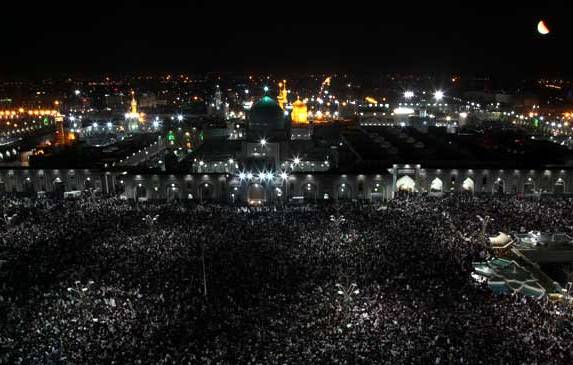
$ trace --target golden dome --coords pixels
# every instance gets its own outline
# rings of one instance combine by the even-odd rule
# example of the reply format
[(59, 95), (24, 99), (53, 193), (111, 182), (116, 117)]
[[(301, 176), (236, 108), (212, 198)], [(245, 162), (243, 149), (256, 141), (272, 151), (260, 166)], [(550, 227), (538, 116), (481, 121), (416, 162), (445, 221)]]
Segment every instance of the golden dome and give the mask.
[(293, 123), (299, 123), (304, 124), (308, 123), (308, 112), (307, 107), (305, 103), (299, 99), (298, 99), (293, 103), (292, 108), (291, 115), (291, 119)]

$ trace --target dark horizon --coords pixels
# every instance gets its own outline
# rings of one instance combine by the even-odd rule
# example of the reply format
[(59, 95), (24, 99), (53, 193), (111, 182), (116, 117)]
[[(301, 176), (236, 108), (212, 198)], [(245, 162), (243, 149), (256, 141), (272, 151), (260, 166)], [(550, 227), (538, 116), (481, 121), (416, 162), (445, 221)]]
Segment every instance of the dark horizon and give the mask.
[[(518, 78), (546, 76), (573, 76), (565, 56), (573, 28), (566, 18), (569, 11), (534, 8), (514, 9), (499, 6), (414, 8), (372, 8), (350, 5), (343, 12), (330, 6), (324, 9), (288, 7), (284, 10), (270, 2), (263, 6), (225, 10), (226, 5), (188, 4), (171, 5), (121, 0), (114, 3), (93, 5), (45, 4), (35, 5), (35, 10), (15, 9), (15, 15), (25, 11), (26, 15), (9, 17), (0, 26), (6, 37), (4, 44), (6, 51), (0, 61), (0, 77), (5, 79), (20, 78), (42, 78), (50, 76), (81, 74), (90, 75), (127, 73), (196, 72), (310, 73), (315, 72), (397, 72), (486, 75), (493, 77)], [(544, 18), (552, 32), (544, 37), (536, 32), (536, 23)], [(284, 24), (284, 20), (309, 21), (303, 24)], [(330, 13), (346, 16), (340, 24)]]

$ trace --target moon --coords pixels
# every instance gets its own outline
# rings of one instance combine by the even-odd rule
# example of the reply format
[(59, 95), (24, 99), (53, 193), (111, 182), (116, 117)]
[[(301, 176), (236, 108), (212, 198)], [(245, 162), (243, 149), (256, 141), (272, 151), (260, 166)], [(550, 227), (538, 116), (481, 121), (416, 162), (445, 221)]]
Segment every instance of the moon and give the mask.
[(547, 26), (543, 20), (540, 20), (537, 25), (537, 30), (540, 34), (545, 35), (549, 34), (550, 33), (550, 29)]

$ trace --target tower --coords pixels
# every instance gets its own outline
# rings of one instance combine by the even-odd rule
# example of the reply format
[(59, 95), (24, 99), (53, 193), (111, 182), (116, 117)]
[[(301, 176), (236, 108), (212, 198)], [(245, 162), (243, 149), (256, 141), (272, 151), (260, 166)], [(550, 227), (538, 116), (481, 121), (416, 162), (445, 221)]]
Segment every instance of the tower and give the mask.
[(229, 103), (224, 100), (223, 95), (221, 89), (219, 85), (217, 85), (214, 95), (210, 97), (211, 102), (207, 106), (208, 114), (219, 118), (226, 119), (228, 114), (229, 108)]
[(130, 108), (129, 112), (125, 114), (125, 121), (127, 130), (133, 131), (138, 129), (139, 127), (138, 123), (144, 123), (144, 114), (138, 112), (138, 104), (135, 98), (135, 94), (133, 89), (131, 93), (132, 97), (130, 104)]
[(222, 105), (222, 93), (220, 88), (218, 84), (217, 87), (215, 94), (214, 101), (216, 110), (218, 111), (221, 109)]
[(135, 94), (133, 90), (132, 89), (131, 96), (132, 94), (132, 99), (130, 105), (130, 113), (132, 113), (134, 115), (138, 114), (137, 109), (137, 102), (135, 98)]
[(56, 125), (56, 144), (62, 146), (66, 144), (65, 132), (64, 127), (64, 120), (62, 115), (58, 112), (56, 115), (55, 119)]
[(286, 106), (288, 102), (287, 94), (288, 94), (286, 87), (286, 80), (283, 80), (283, 81), (279, 83), (279, 93), (277, 97), (277, 101), (281, 109), (285, 110)]

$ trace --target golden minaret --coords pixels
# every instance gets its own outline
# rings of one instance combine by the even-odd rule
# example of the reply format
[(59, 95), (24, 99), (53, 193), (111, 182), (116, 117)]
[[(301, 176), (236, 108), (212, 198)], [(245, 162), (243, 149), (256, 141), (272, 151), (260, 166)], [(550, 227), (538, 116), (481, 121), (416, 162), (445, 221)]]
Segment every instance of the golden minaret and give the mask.
[(131, 110), (130, 111), (133, 115), (138, 114), (137, 109), (137, 102), (135, 98), (135, 94), (133, 90), (132, 90), (131, 94), (132, 94), (131, 106)]
[(277, 97), (277, 100), (280, 107), (285, 111), (286, 105), (288, 102), (286, 84), (286, 80), (282, 80), (284, 81), (279, 83), (279, 93)]

